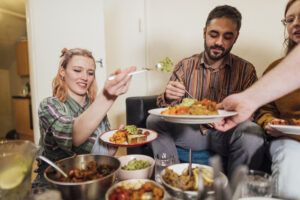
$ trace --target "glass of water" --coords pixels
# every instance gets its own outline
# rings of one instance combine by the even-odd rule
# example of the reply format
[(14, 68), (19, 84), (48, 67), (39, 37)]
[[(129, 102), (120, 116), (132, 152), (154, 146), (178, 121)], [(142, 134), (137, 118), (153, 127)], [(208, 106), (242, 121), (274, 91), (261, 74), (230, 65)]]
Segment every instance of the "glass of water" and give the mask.
[(250, 170), (245, 181), (242, 186), (242, 193), (241, 191), (242, 197), (271, 197), (272, 195), (272, 191), (271, 180), (270, 176), (266, 173), (259, 171), (254, 170)]
[(166, 167), (170, 165), (175, 164), (175, 160), (174, 155), (171, 155), (165, 152), (161, 152), (163, 153), (158, 153), (155, 157), (155, 181), (159, 183), (162, 183), (160, 175), (161, 171)]

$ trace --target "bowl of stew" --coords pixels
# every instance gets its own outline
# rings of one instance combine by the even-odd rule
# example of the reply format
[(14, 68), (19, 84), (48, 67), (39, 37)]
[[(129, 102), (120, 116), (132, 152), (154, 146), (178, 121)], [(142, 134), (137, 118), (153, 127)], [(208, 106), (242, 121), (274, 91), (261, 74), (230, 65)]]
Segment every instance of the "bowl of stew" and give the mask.
[(120, 170), (118, 170), (117, 175), (118, 180), (139, 179), (150, 179), (152, 176), (155, 163), (155, 161), (152, 157), (145, 155), (135, 154), (131, 154), (133, 155), (129, 155), (121, 156), (118, 158), (121, 164)]
[(105, 200), (127, 199), (152, 199), (161, 200), (165, 198), (165, 191), (163, 187), (159, 184), (151, 180), (147, 179), (129, 179), (131, 180), (127, 180), (121, 181), (114, 185), (107, 191), (105, 196)]
[(111, 156), (101, 155), (85, 154), (67, 158), (57, 161), (56, 163), (64, 172), (68, 174), (68, 178), (63, 178), (60, 173), (56, 172), (53, 167), (49, 166), (44, 173), (44, 177), (53, 188), (58, 190), (61, 192), (63, 199), (79, 199), (94, 200), (103, 198), (105, 194), (108, 189), (115, 181), (116, 177), (116, 173), (120, 167), (120, 161), (116, 158)]

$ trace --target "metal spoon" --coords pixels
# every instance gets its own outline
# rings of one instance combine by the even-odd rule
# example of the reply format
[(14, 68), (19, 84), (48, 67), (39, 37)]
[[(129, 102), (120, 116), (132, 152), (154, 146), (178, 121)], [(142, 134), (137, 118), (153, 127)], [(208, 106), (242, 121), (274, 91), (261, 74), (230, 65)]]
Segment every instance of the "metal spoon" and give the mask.
[[(148, 67), (142, 68), (142, 70), (131, 72), (127, 75), (130, 76), (136, 74), (142, 73), (148, 71), (161, 68), (163, 66), (159, 63), (157, 64), (156, 64), (154, 68), (148, 68), (150, 67), (146, 68)], [(111, 75), (113, 76), (109, 76), (108, 79), (108, 80), (112, 80), (115, 79), (116, 75)]]
[(162, 64), (161, 63), (158, 63), (154, 66), (156, 67), (144, 67), (143, 69), (150, 71), (151, 70), (156, 70), (162, 68)]
[(62, 174), (64, 178), (68, 178), (68, 175), (59, 167), (53, 162), (47, 158), (43, 156), (39, 155), (38, 157), (37, 155), (37, 158), (44, 161), (50, 165), (54, 168), (61, 174)]

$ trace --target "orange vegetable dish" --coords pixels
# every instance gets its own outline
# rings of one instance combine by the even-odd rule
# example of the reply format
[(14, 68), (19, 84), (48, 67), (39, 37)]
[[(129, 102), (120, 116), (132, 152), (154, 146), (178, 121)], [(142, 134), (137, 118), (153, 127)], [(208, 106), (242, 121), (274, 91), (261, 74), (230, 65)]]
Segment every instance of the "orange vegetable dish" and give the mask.
[(183, 106), (177, 105), (169, 108), (161, 112), (162, 115), (218, 115), (218, 111), (217, 109), (216, 102), (211, 101), (206, 99), (201, 100), (203, 101), (197, 101), (190, 106)]
[[(145, 182), (140, 189), (126, 189), (126, 188), (122, 186), (116, 187), (112, 193), (112, 194), (109, 195), (109, 200), (140, 200), (145, 199), (162, 200), (164, 195), (164, 190), (159, 187), (157, 187), (154, 183), (150, 182)], [(151, 196), (150, 198), (148, 197)]]
[(287, 119), (289, 120), (279, 121), (272, 121), (271, 124), (276, 125), (291, 125), (300, 126), (300, 119)]

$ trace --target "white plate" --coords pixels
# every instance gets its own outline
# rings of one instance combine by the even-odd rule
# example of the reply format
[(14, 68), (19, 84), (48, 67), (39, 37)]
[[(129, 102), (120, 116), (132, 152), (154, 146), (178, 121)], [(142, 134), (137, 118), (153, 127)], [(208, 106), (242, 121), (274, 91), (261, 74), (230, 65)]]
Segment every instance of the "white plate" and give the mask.
[(133, 144), (129, 144), (126, 142), (125, 142), (121, 144), (117, 144), (113, 142), (110, 141), (109, 138), (112, 137), (115, 132), (119, 130), (117, 129), (115, 129), (102, 133), (99, 138), (104, 142), (108, 144), (110, 144), (116, 146), (133, 147), (139, 146), (150, 142), (154, 141), (158, 136), (157, 132), (154, 131), (149, 129), (142, 128), (138, 128), (138, 129), (143, 131), (143, 133), (147, 131), (149, 131), (150, 134), (147, 137), (147, 141), (142, 143)]
[(300, 135), (300, 126), (288, 125), (274, 125), (270, 124), (270, 128), (271, 127), (277, 130), (287, 134)]
[(237, 112), (231, 111), (222, 110), (218, 110), (219, 114), (217, 115), (162, 115), (161, 112), (169, 108), (155, 108), (157, 109), (152, 109), (148, 111), (149, 113), (154, 115), (159, 116), (163, 119), (167, 121), (175, 123), (190, 124), (204, 124), (213, 123), (223, 118), (233, 116), (237, 114)]

